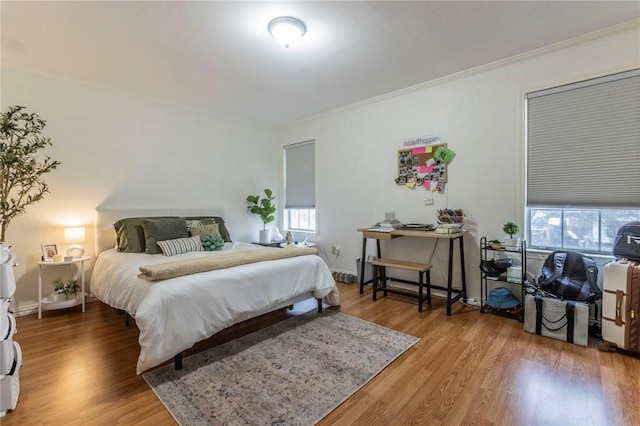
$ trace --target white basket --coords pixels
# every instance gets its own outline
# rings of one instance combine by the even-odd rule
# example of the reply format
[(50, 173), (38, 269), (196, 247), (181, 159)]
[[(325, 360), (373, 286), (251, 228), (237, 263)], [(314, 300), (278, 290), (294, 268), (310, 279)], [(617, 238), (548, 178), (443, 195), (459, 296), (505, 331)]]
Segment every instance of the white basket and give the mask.
[(20, 345), (18, 343), (11, 340), (8, 340), (0, 342), (0, 377), (5, 376), (11, 376), (16, 375), (22, 364), (22, 353)]
[(0, 340), (6, 340), (11, 338), (15, 334), (16, 330), (16, 322), (15, 318), (13, 314), (5, 311), (6, 313), (0, 315)]
[(8, 298), (12, 296), (16, 290), (16, 286), (14, 274), (14, 264), (15, 256), (12, 252), (8, 252), (7, 259), (0, 263), (0, 298)]
[(0, 416), (4, 416), (8, 410), (14, 410), (16, 407), (20, 390), (19, 376), (17, 373), (12, 376), (7, 376), (0, 378)]

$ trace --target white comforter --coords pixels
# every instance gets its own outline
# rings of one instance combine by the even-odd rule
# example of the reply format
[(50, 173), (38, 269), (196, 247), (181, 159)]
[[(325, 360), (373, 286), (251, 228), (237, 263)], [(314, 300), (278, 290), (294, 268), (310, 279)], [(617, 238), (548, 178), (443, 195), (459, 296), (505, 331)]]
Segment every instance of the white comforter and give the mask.
[[(322, 298), (331, 306), (339, 305), (339, 294), (333, 278), (325, 262), (317, 255), (302, 256), (250, 264), (174, 278), (162, 281), (150, 282), (138, 277), (140, 266), (214, 255), (222, 252), (193, 252), (171, 257), (138, 253), (121, 253), (114, 250), (107, 250), (99, 255), (92, 274), (91, 291), (99, 300), (113, 307), (125, 310), (134, 317), (140, 331), (139, 342), (141, 349), (137, 365), (138, 374), (167, 360), (198, 342), (234, 324), (286, 305), (291, 300), (301, 300), (304, 296)], [(249, 250), (261, 248), (253, 244), (237, 243), (227, 243), (224, 250)]]

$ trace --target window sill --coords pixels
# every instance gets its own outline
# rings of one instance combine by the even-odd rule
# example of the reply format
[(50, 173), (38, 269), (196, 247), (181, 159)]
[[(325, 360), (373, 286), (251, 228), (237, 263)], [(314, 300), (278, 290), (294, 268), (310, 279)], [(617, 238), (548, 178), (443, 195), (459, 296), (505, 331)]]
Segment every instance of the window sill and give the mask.
[[(551, 253), (555, 250), (564, 250), (573, 251), (583, 253), (579, 250), (567, 249), (556, 248), (558, 249), (539, 249), (531, 248), (527, 247), (527, 258), (530, 259), (534, 258), (544, 260)], [(595, 253), (584, 253), (584, 255), (591, 257), (595, 259), (599, 259), (608, 262), (613, 260), (616, 258), (612, 255), (608, 255)]]

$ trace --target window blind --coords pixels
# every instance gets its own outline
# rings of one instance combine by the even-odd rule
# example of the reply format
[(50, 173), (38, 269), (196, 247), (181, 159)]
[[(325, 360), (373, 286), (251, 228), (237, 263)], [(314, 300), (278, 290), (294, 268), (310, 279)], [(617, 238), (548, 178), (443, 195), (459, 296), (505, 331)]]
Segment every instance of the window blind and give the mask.
[(285, 208), (315, 208), (315, 141), (309, 141), (296, 144), (284, 146), (285, 162)]
[(597, 207), (640, 208), (640, 68), (625, 72), (527, 94), (527, 206)]

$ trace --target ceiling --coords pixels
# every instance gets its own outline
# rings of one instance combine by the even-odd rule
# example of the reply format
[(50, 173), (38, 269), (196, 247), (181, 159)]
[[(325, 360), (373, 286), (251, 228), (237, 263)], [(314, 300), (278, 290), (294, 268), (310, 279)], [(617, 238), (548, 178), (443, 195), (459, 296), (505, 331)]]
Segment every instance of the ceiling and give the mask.
[[(4, 66), (136, 93), (153, 98), (254, 121), (279, 125), (496, 61), (567, 39), (640, 18), (640, 1), (594, 1), (432, 2), (376, 1), (336, 2), (314, 1), (284, 2), (195, 1), (65, 2), (1, 1), (1, 59)], [(275, 43), (267, 31), (268, 21), (280, 15), (296, 16), (307, 25), (307, 33), (300, 43), (287, 49)]]

